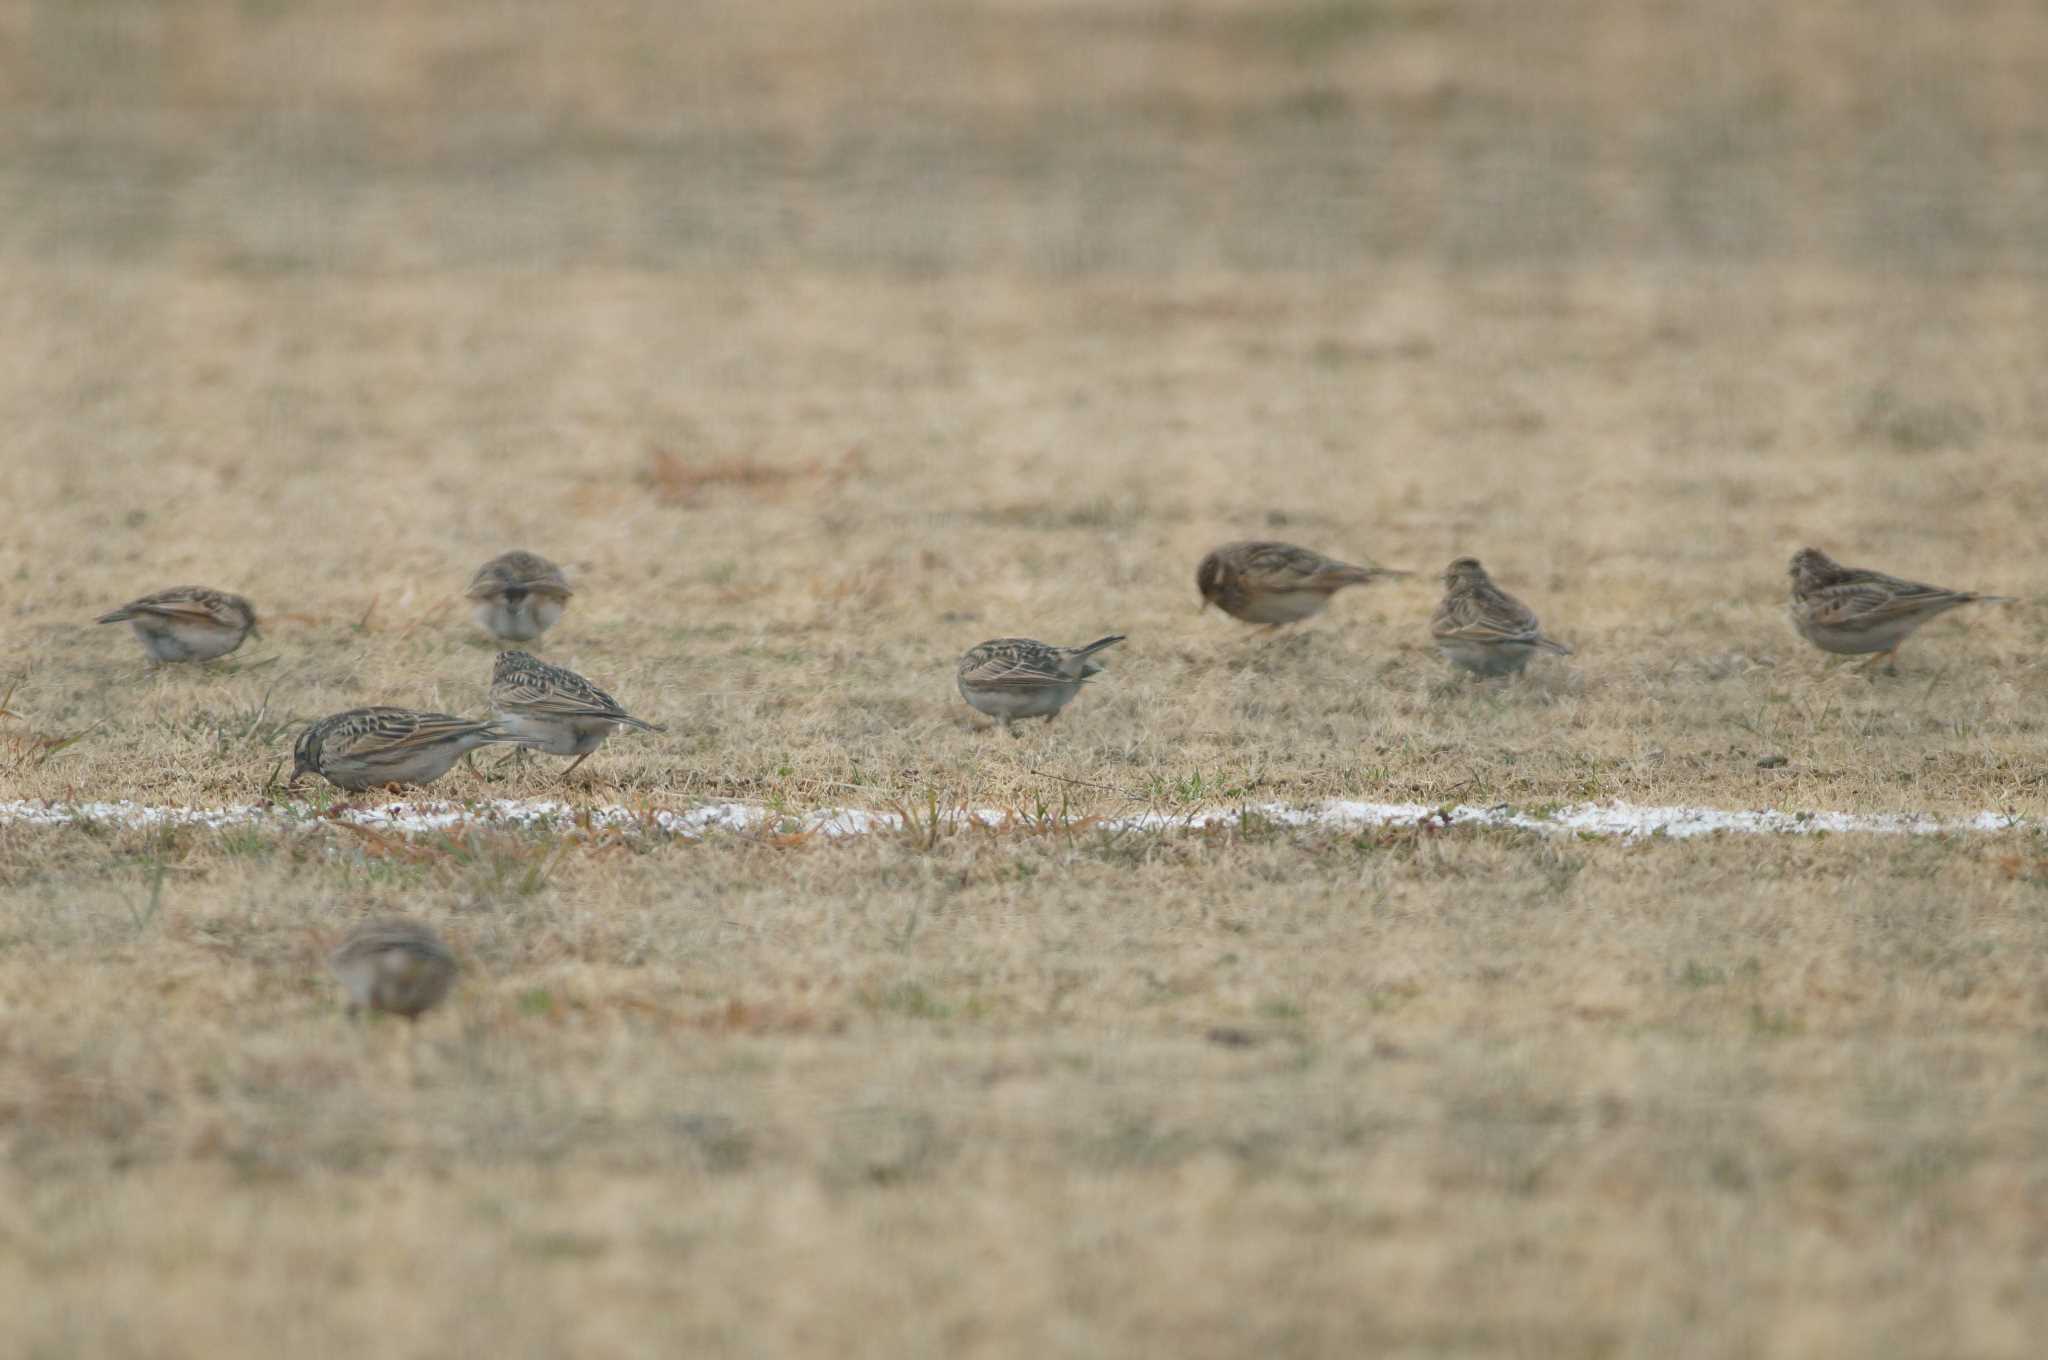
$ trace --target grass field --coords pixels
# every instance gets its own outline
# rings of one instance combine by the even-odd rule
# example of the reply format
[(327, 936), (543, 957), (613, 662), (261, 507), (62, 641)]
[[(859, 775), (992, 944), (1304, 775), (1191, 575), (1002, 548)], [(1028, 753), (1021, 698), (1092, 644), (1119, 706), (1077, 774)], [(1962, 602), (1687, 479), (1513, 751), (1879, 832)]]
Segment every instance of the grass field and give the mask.
[[(1341, 797), (1537, 807), (1602, 798), (1739, 808), (2046, 815), (2048, 350), (2048, 18), (2031, 6), (1486, 4), (1454, 0), (550, 6), (542, 3), (0, 3), (0, 505), (0, 798), (238, 804), (270, 797), (299, 722), (369, 701), (480, 713), (492, 654), (459, 597), (481, 560), (518, 545), (563, 561), (580, 593), (542, 648), (671, 730), (613, 740), (566, 795), (599, 803), (1046, 809), (1037, 826), (796, 839), (0, 826), (0, 1327), (21, 1355), (911, 1355), (2032, 1356), (2048, 1318), (2048, 850), (2035, 835), (1613, 843), (1483, 830), (1101, 832), (1090, 817)], [(1785, 559), (1807, 542), (1854, 563), (2022, 598), (1933, 623), (1876, 679), (1822, 658), (1784, 622)], [(1416, 569), (1275, 640), (1198, 607), (1193, 566), (1209, 546), (1252, 535)], [(467, 965), (454, 1000), (419, 1026), (348, 1024), (321, 958), (349, 923), (386, 910), (430, 920)], [(1579, 651), (1507, 685), (1455, 682), (1426, 642), (1436, 571), (1469, 551)], [(1008, 633), (1072, 643), (1130, 634), (1060, 722), (1005, 738), (959, 702), (951, 667), (968, 644)], [(267, 633), (223, 664), (147, 672), (132, 638), (88, 620), (143, 591), (190, 581), (249, 594)], [(547, 761), (435, 785), (455, 800), (563, 794)]]

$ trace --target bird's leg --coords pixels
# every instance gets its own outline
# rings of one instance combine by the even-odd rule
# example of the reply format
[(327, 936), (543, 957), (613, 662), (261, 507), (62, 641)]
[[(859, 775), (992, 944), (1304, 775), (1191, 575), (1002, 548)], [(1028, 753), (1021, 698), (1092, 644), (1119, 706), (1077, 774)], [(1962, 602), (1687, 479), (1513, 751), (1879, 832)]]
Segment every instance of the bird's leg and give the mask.
[(563, 772), (563, 780), (566, 782), (569, 776), (592, 752), (587, 751), (576, 758)]

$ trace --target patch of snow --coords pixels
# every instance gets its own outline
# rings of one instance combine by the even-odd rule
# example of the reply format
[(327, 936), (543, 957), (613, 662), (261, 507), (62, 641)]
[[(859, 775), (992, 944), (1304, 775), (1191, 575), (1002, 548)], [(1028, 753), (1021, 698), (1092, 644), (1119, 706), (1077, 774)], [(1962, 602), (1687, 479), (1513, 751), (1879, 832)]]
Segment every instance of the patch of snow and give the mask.
[[(1573, 804), (1529, 814), (1505, 805), (1488, 807), (1333, 801), (1310, 806), (1254, 805), (1231, 810), (1174, 814), (1154, 811), (1095, 820), (1090, 827), (1111, 832), (1151, 832), (1234, 827), (1250, 817), (1281, 826), (1341, 829), (1430, 825), (1511, 828), (1547, 834), (1633, 839), (1655, 836), (1868, 834), (1877, 835), (1976, 834), (2035, 829), (2027, 819), (1991, 811), (1951, 820), (1916, 814), (1863, 814), (1827, 811), (1733, 810), (1677, 806), (1638, 806), (1622, 802)], [(342, 809), (333, 818), (371, 830), (415, 834), (479, 827), (616, 830), (693, 837), (713, 831), (754, 832), (765, 829), (838, 838), (902, 829), (905, 819), (896, 813), (844, 807), (787, 815), (744, 803), (715, 803), (682, 810), (639, 810), (617, 806), (576, 807), (556, 800), (535, 799), (459, 803), (403, 801)], [(51, 826), (90, 823), (137, 828), (186, 824), (214, 829), (243, 825), (304, 826), (323, 820), (323, 814), (307, 804), (267, 804), (193, 808), (120, 802), (55, 803), (0, 800), (0, 824)], [(1011, 815), (992, 809), (955, 809), (939, 813), (943, 825), (1001, 827)]]

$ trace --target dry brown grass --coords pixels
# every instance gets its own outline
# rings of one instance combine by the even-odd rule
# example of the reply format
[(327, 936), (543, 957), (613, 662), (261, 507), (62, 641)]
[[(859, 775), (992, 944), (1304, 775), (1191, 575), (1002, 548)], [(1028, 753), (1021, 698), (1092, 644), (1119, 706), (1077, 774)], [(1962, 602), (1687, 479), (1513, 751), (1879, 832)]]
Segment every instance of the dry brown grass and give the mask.
[[(7, 1237), (0, 1273), (15, 1328), (55, 1353), (245, 1353), (253, 1333), (322, 1354), (402, 1330), (412, 1352), (659, 1353), (680, 1342), (721, 1352), (1807, 1354), (2025, 1354), (2043, 1293), (2044, 879), (1987, 845), (1858, 839), (1789, 844), (1564, 844), (1491, 834), (953, 837), (775, 849), (729, 838), (642, 853), (478, 836), (391, 858), (328, 828), (291, 838), (5, 832)], [(386, 909), (427, 914), (470, 966), (454, 1001), (420, 1028), (346, 1025), (318, 960), (347, 922)]]
[[(868, 839), (394, 838), (327, 823), (301, 831), (0, 830), (0, 1299), (25, 1354), (778, 1354), (2030, 1355), (2048, 1322), (2044, 855), (2033, 839), (1583, 844), (1488, 833), (1109, 835), (1085, 820), (1130, 808), (1345, 796), (1538, 804), (1579, 799), (2044, 814), (2043, 188), (2048, 26), (2034, 7), (1700, 6), (1440, 3), (622, 6), (194, 3), (0, 6), (0, 404), (2, 796), (212, 803), (260, 798), (299, 721), (367, 701), (479, 711), (490, 662), (458, 596), (479, 561), (520, 545), (569, 565), (580, 593), (544, 649), (671, 731), (619, 739), (583, 767), (602, 800), (1061, 808), (1054, 827)], [(1580, 655), (1506, 687), (1454, 683), (1425, 644), (1428, 581), (1345, 593), (1323, 621), (1273, 642), (1196, 608), (1193, 563), (1216, 541), (1258, 533), (1427, 571), (1474, 551)], [(1892, 680), (1855, 677), (1804, 647), (1781, 618), (1785, 558), (1803, 542), (1904, 573), (2027, 597), (1931, 625)], [(319, 959), (349, 921), (396, 909), (432, 919), (470, 965), (453, 1004), (420, 1027), (346, 1026)], [(1131, 635), (1060, 723), (1014, 741), (987, 733), (952, 692), (953, 658), (995, 634), (1073, 641)], [(140, 591), (190, 581), (250, 594), (269, 635), (223, 665), (146, 674), (131, 639), (85, 620)], [(555, 792), (550, 764), (446, 781), (451, 797)]]

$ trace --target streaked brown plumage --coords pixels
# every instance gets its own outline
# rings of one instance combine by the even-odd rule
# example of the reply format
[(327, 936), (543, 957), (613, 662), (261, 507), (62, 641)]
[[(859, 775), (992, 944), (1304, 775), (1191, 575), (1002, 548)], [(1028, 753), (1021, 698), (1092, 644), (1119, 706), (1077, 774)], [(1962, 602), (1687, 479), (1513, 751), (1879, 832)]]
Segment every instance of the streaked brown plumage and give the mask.
[(550, 754), (576, 757), (564, 772), (564, 779), (622, 725), (654, 733), (667, 729), (627, 713), (615, 699), (575, 672), (540, 661), (524, 651), (508, 650), (496, 656), (489, 695), (502, 729), (528, 739), (527, 745)]
[(2007, 603), (2013, 598), (1931, 586), (1866, 569), (1844, 567), (1819, 550), (1807, 546), (1794, 554), (1789, 569), (1791, 588), (1788, 610), (1796, 630), (1816, 647), (1836, 655), (1872, 655), (1872, 666), (1882, 661), (1889, 670), (1903, 641), (1924, 623), (1949, 610), (1971, 603)]
[(1367, 563), (1360, 565), (1339, 561), (1298, 545), (1269, 541), (1247, 541), (1228, 543), (1211, 551), (1199, 563), (1196, 580), (1205, 608), (1212, 603), (1231, 616), (1247, 622), (1275, 627), (1304, 620), (1322, 611), (1336, 591), (1382, 578), (1403, 577), (1412, 573)]
[(365, 1009), (400, 1015), (412, 1021), (442, 1000), (452, 985), (458, 965), (447, 945), (428, 927), (412, 919), (393, 917), (366, 922), (352, 929), (330, 956), (329, 965), (348, 993), (350, 1015)]
[(311, 771), (352, 792), (396, 784), (426, 784), (443, 775), (462, 755), (488, 744), (536, 745), (535, 739), (508, 731), (494, 721), (477, 721), (444, 714), (377, 706), (349, 710), (310, 724), (295, 744), (292, 782)]
[(1456, 666), (1480, 676), (1497, 676), (1520, 672), (1538, 650), (1571, 656), (1573, 649), (1544, 635), (1536, 615), (1524, 603), (1497, 587), (1477, 558), (1461, 557), (1450, 563), (1442, 577), (1447, 593), (1431, 617), (1431, 637), (1444, 656)]
[(183, 586), (160, 591), (135, 600), (96, 619), (99, 625), (127, 621), (151, 658), (162, 663), (213, 659), (236, 650), (249, 635), (261, 636), (254, 609), (244, 597), (199, 586)]
[(517, 549), (494, 558), (479, 569), (466, 592), (478, 623), (498, 638), (510, 641), (529, 641), (540, 636), (559, 619), (573, 593), (562, 570), (544, 557)]
[(968, 704), (1005, 727), (1018, 718), (1043, 717), (1049, 722), (1076, 696), (1087, 679), (1104, 671), (1102, 665), (1092, 659), (1094, 654), (1125, 639), (1124, 635), (1110, 635), (1078, 648), (1059, 647), (1020, 637), (989, 640), (967, 650), (958, 664), (956, 678), (960, 693)]

